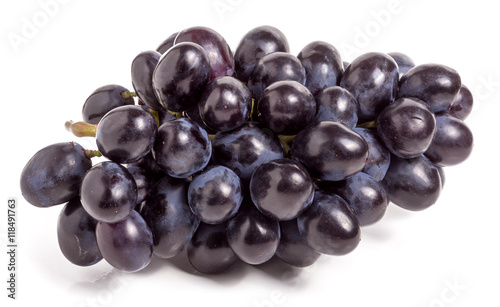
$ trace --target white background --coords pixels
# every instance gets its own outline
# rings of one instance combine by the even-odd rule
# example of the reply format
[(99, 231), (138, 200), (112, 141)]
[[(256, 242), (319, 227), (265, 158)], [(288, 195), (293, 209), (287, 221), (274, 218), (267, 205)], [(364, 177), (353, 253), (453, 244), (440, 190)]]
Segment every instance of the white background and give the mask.
[[(1, 175), (1, 245), (6, 246), (6, 206), (8, 197), (18, 197), (19, 280), (17, 301), (6, 300), (7, 259), (5, 251), (0, 253), (0, 295), (7, 305), (40, 306), (146, 306), (153, 303), (162, 306), (319, 306), (499, 306), (500, 253), (498, 248), (500, 224), (498, 141), (497, 123), (499, 118), (500, 76), (498, 33), (500, 26), (497, 10), (487, 0), (461, 1), (289, 1), (212, 0), (198, 1), (41, 1), (53, 4), (47, 14), (39, 1), (1, 1), (0, 72), (2, 94)], [(61, 207), (41, 209), (28, 205), (19, 192), (19, 176), (23, 166), (36, 151), (52, 143), (74, 140), (86, 147), (95, 147), (91, 139), (76, 139), (64, 130), (64, 122), (69, 119), (80, 120), (82, 105), (88, 95), (98, 86), (114, 83), (130, 87), (130, 62), (139, 52), (154, 48), (172, 33), (191, 26), (200, 25), (211, 27), (223, 35), (234, 51), (243, 35), (252, 28), (266, 24), (278, 27), (288, 38), (292, 53), (296, 54), (311, 40), (324, 40), (336, 46), (347, 62), (366, 51), (405, 52), (418, 63), (436, 62), (455, 68), (475, 96), (475, 107), (467, 122), (476, 136), (473, 155), (463, 164), (446, 170), (446, 185), (437, 204), (424, 212), (408, 212), (391, 205), (384, 219), (376, 225), (363, 229), (361, 243), (353, 253), (340, 257), (323, 256), (318, 263), (307, 269), (293, 269), (276, 261), (256, 267), (238, 265), (225, 274), (213, 277), (196, 274), (181, 256), (171, 261), (154, 259), (148, 268), (136, 274), (123, 274), (114, 270), (104, 261), (93, 267), (81, 268), (70, 264), (59, 251), (56, 234), (56, 221)], [(17, 45), (10, 40), (16, 35), (23, 38)], [(36, 27), (26, 31), (26, 23), (33, 23)]]

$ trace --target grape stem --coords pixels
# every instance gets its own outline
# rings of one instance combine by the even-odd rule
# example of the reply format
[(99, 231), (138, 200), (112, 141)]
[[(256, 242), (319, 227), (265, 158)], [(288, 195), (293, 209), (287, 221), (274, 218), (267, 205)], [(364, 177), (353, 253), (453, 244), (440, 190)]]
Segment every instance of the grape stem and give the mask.
[(288, 156), (291, 150), (291, 147), (290, 147), (296, 135), (278, 135), (278, 137), (283, 145), (285, 152), (286, 155)]
[(122, 98), (126, 99), (129, 98), (137, 97), (138, 96), (136, 92), (126, 91), (125, 91), (121, 93)]
[(66, 129), (78, 137), (95, 137), (96, 133), (97, 125), (95, 125), (87, 123), (81, 121), (79, 122), (67, 121), (65, 124)]
[(365, 122), (361, 124), (359, 124), (355, 127), (358, 128), (376, 128), (377, 126), (377, 122), (376, 120), (372, 120), (374, 121)]
[(85, 152), (85, 156), (90, 159), (96, 157), (102, 157), (102, 155), (99, 150), (95, 150), (85, 149), (84, 152)]

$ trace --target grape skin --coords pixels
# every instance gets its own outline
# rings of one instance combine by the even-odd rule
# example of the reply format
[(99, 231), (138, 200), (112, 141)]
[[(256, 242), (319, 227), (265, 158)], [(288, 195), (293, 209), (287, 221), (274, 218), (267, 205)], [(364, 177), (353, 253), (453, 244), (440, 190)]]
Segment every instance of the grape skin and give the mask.
[(114, 267), (122, 271), (129, 272), (136, 272), (141, 270), (149, 264), (152, 258), (153, 252), (153, 237), (151, 231), (145, 221), (136, 211), (132, 211), (129, 216), (122, 221), (112, 224), (101, 222), (97, 223), (96, 234), (98, 246), (105, 260)]
[(23, 197), (32, 205), (38, 207), (48, 207), (65, 203), (77, 197), (79, 193), (81, 183), (87, 171), (91, 168), (92, 164), (91, 160), (86, 157), (84, 149), (77, 143), (73, 142), (66, 142), (64, 143), (58, 143), (47, 146), (35, 153), (22, 170), (20, 178), (20, 186)]
[(97, 244), (96, 233), (96, 229), (97, 221), (90, 216), (85, 210), (80, 202), (79, 198), (75, 198), (67, 203), (60, 212), (57, 223), (57, 229), (58, 243), (61, 251), (66, 258), (72, 263), (79, 266), (90, 266), (96, 264), (103, 258)]
[(190, 183), (190, 179), (182, 179), (166, 176), (159, 181), (146, 201), (140, 212), (153, 234), (154, 254), (161, 258), (171, 258), (182, 252), (199, 225), (200, 221), (191, 211), (188, 204), (187, 195), (188, 188)]

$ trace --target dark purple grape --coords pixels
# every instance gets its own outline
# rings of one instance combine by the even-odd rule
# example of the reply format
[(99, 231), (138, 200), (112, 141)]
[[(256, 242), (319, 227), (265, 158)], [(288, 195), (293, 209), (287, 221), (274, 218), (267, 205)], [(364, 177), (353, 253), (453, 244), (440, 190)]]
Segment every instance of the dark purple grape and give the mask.
[(161, 258), (171, 258), (182, 252), (187, 244), (191, 239), (199, 224), (199, 220), (190, 210), (187, 199), (187, 193), (190, 181), (186, 179), (180, 179), (167, 176), (160, 180), (147, 199), (141, 210), (141, 214), (153, 233), (154, 250), (154, 254)]
[(97, 223), (96, 232), (98, 246), (105, 260), (114, 267), (122, 271), (131, 272), (136, 272), (146, 267), (152, 259), (153, 249), (153, 237), (151, 231), (145, 221), (136, 211), (132, 211), (129, 216), (120, 222), (111, 224), (101, 222)]
[(29, 203), (37, 207), (49, 207), (67, 202), (78, 196), (81, 183), (86, 172), (91, 168), (92, 164), (91, 160), (86, 157), (84, 149), (78, 144), (74, 142), (67, 142), (53, 144), (46, 147), (37, 152), (27, 163), (21, 173), (20, 180), (20, 186), (22, 194)]
[(425, 154), (428, 159), (433, 163), (440, 166), (449, 166), (456, 165), (466, 160), (472, 152), (473, 144), (473, 134), (463, 121), (451, 115), (444, 113), (436, 116), (436, 120), (437, 130), (432, 141)]
[(436, 166), (431, 163), (426, 157), (422, 155), (411, 159), (404, 159), (393, 155), (391, 158), (391, 163), (388, 171), (382, 183), (389, 196), (389, 200), (393, 203), (403, 208), (414, 211), (426, 209), (435, 203), (439, 197), (442, 185), (439, 172)]
[(250, 193), (252, 201), (259, 210), (269, 218), (280, 221), (294, 219), (307, 209), (312, 202), (314, 195), (313, 181), (305, 168), (297, 162), (289, 159), (279, 159), (266, 162), (257, 167), (251, 178), (250, 185)]
[(165, 109), (176, 112), (184, 111), (197, 104), (205, 88), (209, 81), (210, 73), (209, 59), (206, 51), (199, 45), (192, 43), (180, 43), (169, 49), (160, 59), (153, 73), (153, 87), (156, 93), (156, 96)]
[(395, 99), (398, 86), (398, 67), (395, 61), (388, 55), (381, 53), (371, 52), (360, 56), (354, 60), (344, 72), (341, 81), (340, 86), (351, 92), (358, 102), (358, 117), (361, 122), (369, 121), (375, 119), (383, 108)]
[(179, 32), (175, 32), (165, 39), (155, 50), (161, 54), (163, 54), (171, 48), (174, 44), (175, 39)]
[(322, 255), (309, 246), (298, 230), (297, 219), (280, 222), (281, 238), (276, 253), (277, 257), (290, 265), (298, 267), (306, 267), (312, 265)]
[(231, 267), (238, 259), (238, 258), (229, 245), (226, 233), (227, 223), (212, 225), (201, 223), (187, 246), (187, 256), (189, 261), (196, 270), (205, 274), (219, 274)]
[(186, 178), (203, 169), (207, 165), (210, 160), (212, 149), (210, 140), (206, 131), (187, 118), (181, 118), (164, 124), (159, 128), (156, 142), (153, 150), (156, 162), (169, 176), (180, 178)]
[(400, 52), (392, 52), (387, 54), (394, 59), (398, 66), (399, 78), (415, 66), (415, 64), (413, 60), (408, 56), (407, 55)]
[(198, 104), (200, 116), (202, 120), (207, 126), (216, 131), (227, 131), (232, 130), (240, 126), (249, 118), (252, 105), (252, 99), (249, 90), (242, 82), (235, 78), (231, 77), (220, 77), (211, 81), (205, 90)]
[(353, 212), (349, 208), (347, 203), (339, 196), (334, 194), (330, 194), (320, 191), (316, 191), (313, 203), (304, 213), (297, 218), (297, 222), (299, 231), (309, 246), (320, 253), (331, 255), (344, 255), (349, 253), (355, 249), (360, 241), (361, 230), (357, 220)]
[(299, 82), (301, 84), (305, 84), (305, 71), (300, 61), (292, 54), (284, 52), (273, 52), (262, 57), (257, 63), (248, 80), (248, 87), (250, 90), (254, 99), (259, 100), (264, 90), (273, 83), (279, 81), (290, 80)]
[(254, 265), (261, 264), (267, 261), (273, 257), (277, 249), (280, 238), (280, 231), (279, 222), (268, 218), (256, 209), (249, 199), (238, 212), (235, 217), (229, 220), (227, 228), (227, 236), (230, 247), (241, 260), (247, 263)]
[(125, 98), (121, 95), (130, 91), (128, 89), (120, 85), (110, 84), (98, 88), (88, 97), (83, 106), (82, 115), (84, 121), (91, 124), (97, 124), (105, 114), (115, 108), (126, 105), (134, 105), (135, 103), (132, 97)]
[(430, 144), (436, 131), (436, 120), (434, 115), (427, 105), (423, 102), (416, 99), (407, 98), (403, 98), (395, 101), (382, 110), (377, 120), (377, 130), (378, 134), (390, 152), (402, 158), (413, 158), (418, 156), (426, 151)]
[(155, 141), (157, 130), (157, 124), (154, 116), (150, 113), (144, 110), (139, 106), (123, 106), (114, 109), (107, 113), (98, 124), (96, 130), (96, 143), (98, 148), (102, 155), (111, 160), (118, 163), (129, 163), (137, 161), (147, 155), (151, 150)]
[(304, 165), (312, 176), (322, 180), (336, 181), (341, 180), (360, 171), (364, 168), (368, 152), (368, 145), (362, 137), (351, 129), (340, 123), (329, 121), (313, 123), (299, 133), (295, 138), (292, 144), (291, 153), (293, 159), (298, 161)]
[(235, 72), (238, 79), (246, 83), (260, 58), (268, 54), (275, 52), (289, 52), (289, 44), (284, 34), (279, 30), (271, 26), (261, 26), (251, 30), (243, 36), (234, 54), (235, 66)]
[(306, 127), (314, 118), (316, 111), (316, 103), (313, 96), (305, 86), (295, 81), (287, 80), (285, 81), (279, 81), (272, 84), (264, 90), (258, 102), (258, 118), (262, 123), (278, 134), (289, 135), (295, 135)]
[(377, 181), (381, 181), (384, 177), (389, 167), (390, 163), (390, 158), (391, 156), (389, 150), (385, 146), (380, 138), (374, 129), (362, 128), (354, 128), (353, 130), (362, 136), (368, 145), (368, 155), (366, 163), (362, 171), (372, 177)]
[(305, 46), (297, 56), (305, 70), (306, 76), (306, 81), (305, 85), (314, 96), (315, 96), (322, 90), (328, 87), (339, 85), (343, 70), (343, 64), (338, 50), (331, 44), (321, 41), (314, 41)]
[(447, 110), (452, 104), (454, 99), (461, 87), (461, 79), (458, 73), (453, 69), (444, 65), (438, 64), (426, 64), (416, 66), (403, 75), (399, 83), (399, 89), (397, 98), (401, 98), (410, 97), (417, 98), (427, 103), (434, 113)]
[(314, 121), (318, 122), (323, 121), (336, 121), (341, 123), (350, 128), (354, 128), (356, 125), (358, 120), (357, 111), (357, 102), (353, 95), (348, 91), (338, 86), (331, 86), (320, 91), (315, 98), (317, 106), (317, 110)]
[(213, 139), (213, 159), (214, 163), (228, 167), (236, 173), (241, 179), (244, 185), (248, 184), (254, 170), (261, 164), (267, 161), (284, 158), (284, 153), (283, 146), (278, 137), (273, 134), (272, 131), (262, 129), (256, 122), (247, 122), (235, 130), (228, 132), (218, 132)]
[(191, 42), (200, 45), (207, 53), (210, 66), (210, 81), (218, 77), (227, 76), (233, 76), (234, 72), (234, 61), (233, 54), (229, 46), (223, 37), (218, 33), (212, 29), (205, 27), (190, 27), (192, 28), (185, 29), (179, 32), (175, 39), (174, 45), (184, 42)]
[(210, 224), (215, 224), (225, 222), (235, 215), (239, 208), (243, 199), (242, 189), (240, 179), (233, 171), (226, 167), (222, 166), (210, 166), (194, 177), (189, 187), (187, 196), (190, 208), (197, 217), (203, 222)]
[(83, 208), (79, 199), (75, 198), (67, 203), (59, 214), (57, 225), (57, 231), (59, 247), (64, 256), (72, 263), (79, 266), (89, 266), (95, 264), (101, 260), (102, 256), (97, 244), (96, 233), (95, 234), (97, 221), (90, 216)]
[(461, 88), (455, 97), (450, 107), (448, 108), (447, 112), (459, 119), (464, 120), (468, 117), (472, 110), (473, 104), (473, 97), (471, 92), (466, 86), (462, 84)]
[(148, 196), (152, 189), (154, 185), (154, 177), (145, 169), (138, 166), (127, 166), (127, 169), (133, 177), (135, 181), (137, 189), (137, 196), (136, 205), (141, 204)]
[(131, 78), (134, 89), (137, 95), (142, 102), (154, 110), (162, 110), (164, 109), (158, 100), (156, 96), (152, 81), (154, 69), (155, 69), (161, 56), (161, 53), (154, 51), (145, 51), (138, 54), (134, 59), (131, 66)]
[(343, 181), (337, 182), (324, 182), (322, 188), (329, 192), (335, 193), (344, 199), (352, 210), (358, 221), (360, 226), (364, 226), (372, 224), (380, 220), (384, 215), (389, 202), (387, 193), (380, 182), (374, 179), (366, 173), (361, 172), (349, 177)]
[(82, 204), (86, 211), (96, 220), (108, 223), (114, 223), (122, 220), (126, 218), (134, 208), (137, 202), (137, 187), (134, 178), (126, 168), (116, 162), (106, 161), (95, 165), (87, 172), (82, 182), (80, 194)]

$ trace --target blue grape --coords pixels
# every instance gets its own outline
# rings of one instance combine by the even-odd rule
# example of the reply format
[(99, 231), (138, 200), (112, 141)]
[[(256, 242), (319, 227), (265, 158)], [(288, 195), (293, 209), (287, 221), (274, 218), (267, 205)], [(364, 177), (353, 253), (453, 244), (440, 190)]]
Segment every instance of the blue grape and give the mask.
[(20, 186), (23, 197), (31, 204), (37, 207), (48, 207), (64, 203), (76, 198), (79, 194), (81, 183), (87, 171), (91, 168), (92, 164), (91, 160), (85, 155), (85, 150), (78, 144), (74, 142), (68, 142), (64, 143), (58, 143), (47, 146), (37, 152), (27, 163), (21, 172), (20, 181)]
[(188, 204), (187, 193), (190, 182), (188, 179), (182, 179), (166, 176), (159, 181), (145, 202), (140, 212), (152, 232), (154, 245), (153, 251), (155, 255), (161, 258), (171, 258), (182, 252), (191, 239), (199, 224), (199, 220), (191, 211)]
[(105, 260), (114, 267), (122, 271), (131, 272), (136, 272), (142, 270), (150, 263), (153, 253), (153, 239), (151, 231), (145, 221), (136, 211), (132, 211), (129, 216), (122, 221), (110, 224), (102, 222), (97, 223), (96, 234), (98, 246)]
[(202, 221), (209, 224), (221, 223), (226, 221), (236, 214), (243, 200), (243, 194), (240, 179), (233, 171), (226, 167), (222, 166), (210, 166), (195, 176), (189, 187), (187, 196), (190, 208), (197, 217)]

